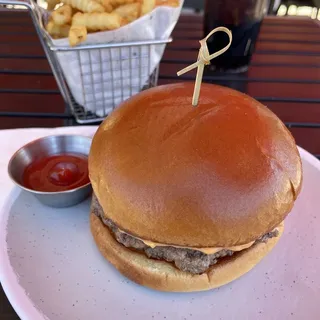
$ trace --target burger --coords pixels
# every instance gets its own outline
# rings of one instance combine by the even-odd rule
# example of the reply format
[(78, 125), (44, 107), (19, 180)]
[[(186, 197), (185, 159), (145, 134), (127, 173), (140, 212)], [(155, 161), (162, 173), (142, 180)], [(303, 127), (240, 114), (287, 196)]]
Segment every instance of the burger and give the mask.
[(302, 179), (302, 168), (300, 156), (293, 137), (279, 118), (266, 107), (247, 95), (221, 86), (202, 84), (198, 107), (191, 106), (193, 83), (180, 83), (156, 87), (142, 92), (124, 102), (101, 124), (94, 137), (89, 157), (89, 173), (94, 192), (91, 208), (90, 224), (94, 239), (103, 256), (125, 276), (137, 283), (157, 290), (182, 292), (206, 290), (221, 286), (234, 280), (246, 273), (264, 258), (275, 246), (283, 232), (283, 221), (291, 210), (301, 189)]

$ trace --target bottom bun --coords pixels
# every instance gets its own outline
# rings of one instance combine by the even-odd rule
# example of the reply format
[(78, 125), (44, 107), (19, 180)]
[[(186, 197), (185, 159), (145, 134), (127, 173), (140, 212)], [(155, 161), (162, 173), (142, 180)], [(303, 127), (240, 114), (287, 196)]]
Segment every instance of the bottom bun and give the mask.
[(183, 292), (201, 291), (216, 288), (226, 284), (238, 278), (246, 273), (250, 270), (258, 263), (271, 251), (278, 241), (283, 231), (283, 224), (278, 228), (279, 234), (277, 237), (269, 239), (266, 243), (261, 242), (256, 244), (251, 247), (232, 256), (223, 258), (218, 264), (212, 266), (207, 272), (200, 275), (196, 275), (179, 270), (170, 263), (159, 260), (151, 259), (141, 253), (129, 249), (116, 241), (109, 230), (98, 217), (91, 213), (90, 221), (91, 225), (91, 231), (98, 247), (103, 256), (119, 270), (122, 274), (138, 284), (160, 291)]

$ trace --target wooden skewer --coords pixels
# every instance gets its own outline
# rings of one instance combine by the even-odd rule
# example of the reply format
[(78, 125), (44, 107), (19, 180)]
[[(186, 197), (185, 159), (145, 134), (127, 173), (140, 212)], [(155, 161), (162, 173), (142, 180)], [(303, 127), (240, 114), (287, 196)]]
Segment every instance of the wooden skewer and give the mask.
[[(179, 76), (184, 74), (197, 67), (197, 72), (194, 90), (193, 94), (192, 105), (197, 107), (199, 98), (202, 80), (204, 68), (204, 66), (210, 64), (210, 60), (211, 60), (222, 54), (230, 47), (232, 40), (232, 34), (230, 30), (224, 27), (217, 27), (210, 32), (205, 38), (199, 41), (201, 46), (200, 47), (197, 62), (194, 63), (177, 72), (178, 77)], [(219, 31), (226, 32), (229, 38), (229, 42), (227, 46), (216, 52), (210, 55), (207, 45), (207, 41), (210, 36)]]

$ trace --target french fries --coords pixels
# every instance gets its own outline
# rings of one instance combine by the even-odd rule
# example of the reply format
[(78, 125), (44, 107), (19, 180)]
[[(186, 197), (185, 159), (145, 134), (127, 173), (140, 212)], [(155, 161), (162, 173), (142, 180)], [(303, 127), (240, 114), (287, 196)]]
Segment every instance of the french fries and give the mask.
[(180, 0), (46, 0), (48, 5), (48, 10), (53, 10), (46, 26), (47, 32), (55, 39), (68, 37), (70, 46), (75, 46), (86, 40), (87, 33), (100, 31), (115, 30), (126, 24), (130, 23), (138, 19), (142, 16), (149, 13), (158, 6), (168, 6), (175, 7), (179, 6)]
[(111, 0), (95, 0), (99, 3), (105, 8), (105, 12), (109, 12), (108, 13), (112, 12), (113, 8), (112, 3), (111, 5)]
[(56, 25), (64, 25), (69, 24), (71, 23), (72, 15), (72, 7), (68, 5), (64, 5), (60, 7), (52, 13), (51, 17), (53, 21)]
[(180, 3), (179, 4), (179, 0), (156, 0), (156, 6), (165, 6), (178, 7)]
[(142, 16), (149, 13), (150, 12), (155, 8), (156, 4), (156, 0), (142, 0), (141, 16)]
[(69, 33), (69, 43), (71, 47), (75, 46), (80, 43), (86, 40), (87, 36), (87, 30), (85, 26), (73, 26), (75, 25), (71, 26)]
[(119, 6), (132, 3), (137, 2), (141, 2), (140, 0), (136, 1), (138, 0), (111, 0), (111, 5), (115, 8)]
[(121, 16), (116, 13), (107, 13), (103, 12), (105, 13), (78, 13), (73, 16), (72, 22), (72, 26), (84, 26), (86, 27), (88, 31), (97, 31), (112, 30), (120, 28), (123, 23), (123, 18), (122, 20)]
[(68, 37), (70, 26), (71, 25), (56, 25), (51, 19), (46, 26), (46, 29), (51, 36), (56, 39), (59, 38), (63, 38)]
[(51, 11), (54, 10), (55, 6), (61, 2), (58, 0), (47, 0), (47, 10)]
[(114, 11), (116, 13), (124, 19), (129, 23), (139, 18), (141, 10), (141, 3), (130, 3), (132, 4), (128, 4), (122, 5), (116, 8)]
[(105, 8), (98, 2), (94, 0), (63, 0), (64, 3), (69, 5), (83, 12), (91, 13), (96, 12), (104, 12), (105, 10)]

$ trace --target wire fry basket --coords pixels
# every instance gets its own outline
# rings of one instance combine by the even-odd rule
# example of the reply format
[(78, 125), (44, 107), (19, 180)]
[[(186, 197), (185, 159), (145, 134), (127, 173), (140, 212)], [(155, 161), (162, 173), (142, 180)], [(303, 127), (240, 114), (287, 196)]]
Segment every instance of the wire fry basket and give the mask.
[[(79, 47), (56, 46), (45, 31), (42, 18), (42, 12), (33, 0), (23, 1), (0, 0), (0, 4), (13, 6), (17, 5), (26, 7), (30, 13), (35, 27), (62, 96), (70, 108), (78, 124), (87, 124), (101, 121), (120, 103), (133, 95), (141, 91), (157, 85), (159, 69), (159, 63), (155, 66), (151, 62), (153, 52), (169, 43), (172, 39), (114, 43), (83, 45)], [(68, 54), (71, 59), (75, 73), (71, 79), (64, 71), (68, 60), (64, 59)], [(72, 79), (73, 85), (69, 87)]]
[[(65, 100), (70, 107), (78, 123), (82, 124), (95, 122), (103, 120), (113, 109), (123, 101), (140, 91), (157, 85), (159, 66), (158, 64), (152, 71), (150, 59), (154, 46), (162, 45), (170, 41), (170, 40), (135, 42), (128, 42), (115, 44), (89, 45), (83, 47), (67, 48), (51, 46), (46, 41), (47, 49), (47, 56), (52, 69), (55, 70), (55, 76), (60, 90)], [(58, 58), (62, 53), (71, 53), (75, 55), (80, 76), (79, 79), (79, 87), (82, 94), (83, 105), (76, 102), (76, 100), (69, 87)], [(134, 77), (133, 74), (140, 75)]]

